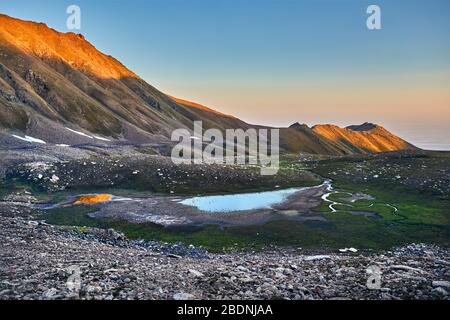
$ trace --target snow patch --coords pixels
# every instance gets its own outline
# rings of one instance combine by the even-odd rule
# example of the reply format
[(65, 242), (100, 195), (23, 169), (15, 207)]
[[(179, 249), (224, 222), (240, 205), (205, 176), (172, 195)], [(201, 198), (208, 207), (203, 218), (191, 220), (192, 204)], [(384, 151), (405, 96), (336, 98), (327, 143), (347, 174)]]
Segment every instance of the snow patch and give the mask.
[(32, 143), (46, 144), (46, 142), (40, 139), (35, 138), (30, 136), (25, 135), (25, 137), (21, 137), (13, 134), (12, 136), (23, 141), (29, 142)]
[(97, 136), (94, 135), (93, 137), (96, 139), (104, 141), (106, 141), (110, 142), (112, 140), (109, 139)]
[(95, 138), (82, 132), (71, 129), (67, 127), (65, 128), (73, 133), (86, 137), (92, 139), (93, 139)]
[(349, 251), (350, 252), (356, 253), (358, 250), (352, 247), (349, 248), (339, 249), (339, 251), (344, 253)]

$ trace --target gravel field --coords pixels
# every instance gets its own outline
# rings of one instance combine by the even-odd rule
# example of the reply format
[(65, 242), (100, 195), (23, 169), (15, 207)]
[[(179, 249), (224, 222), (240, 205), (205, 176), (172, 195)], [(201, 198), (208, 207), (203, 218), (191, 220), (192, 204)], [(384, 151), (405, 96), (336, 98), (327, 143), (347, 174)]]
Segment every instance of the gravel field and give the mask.
[[(179, 254), (173, 254), (157, 246), (149, 246), (142, 242), (125, 240), (123, 235), (113, 231), (92, 230), (84, 233), (73, 232), (70, 228), (58, 227), (16, 217), (12, 218), (2, 218), (0, 222), (0, 240), (2, 244), (0, 251), (0, 299), (7, 299), (447, 299), (450, 288), (450, 266), (448, 249), (418, 244), (414, 244), (383, 253), (372, 254), (324, 253), (313, 255), (297, 250), (277, 250), (272, 252), (223, 254), (213, 255), (191, 248), (179, 250)], [(369, 289), (367, 285), (369, 277), (375, 277), (374, 289)]]

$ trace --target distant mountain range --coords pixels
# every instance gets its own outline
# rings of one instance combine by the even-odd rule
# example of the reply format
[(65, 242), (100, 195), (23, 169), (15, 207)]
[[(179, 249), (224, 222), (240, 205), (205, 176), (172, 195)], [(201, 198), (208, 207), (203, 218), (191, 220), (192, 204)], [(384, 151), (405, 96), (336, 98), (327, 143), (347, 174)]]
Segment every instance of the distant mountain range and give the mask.
[[(78, 143), (85, 142), (128, 141), (136, 144), (159, 141), (169, 141), (172, 130), (179, 128), (192, 129), (193, 120), (203, 120), (203, 128), (237, 128), (264, 127), (251, 125), (237, 118), (198, 104), (173, 97), (161, 92), (146, 82), (114, 58), (99, 51), (82, 36), (74, 33), (60, 33), (44, 24), (20, 20), (0, 14), (0, 127), (4, 133), (28, 135), (50, 143)], [(343, 128), (331, 125), (317, 125), (311, 128), (297, 123), (287, 128), (280, 128), (280, 146), (284, 151), (334, 155), (414, 149), (412, 145), (377, 125), (366, 123), (362, 125)]]
[(370, 123), (363, 123), (365, 124), (349, 126), (344, 129), (334, 125), (317, 125), (312, 128), (314, 132), (330, 140), (347, 146), (355, 149), (355, 152), (359, 152), (360, 150), (373, 152), (394, 151), (396, 150), (411, 149), (415, 147), (404, 140), (393, 134), (381, 126)]

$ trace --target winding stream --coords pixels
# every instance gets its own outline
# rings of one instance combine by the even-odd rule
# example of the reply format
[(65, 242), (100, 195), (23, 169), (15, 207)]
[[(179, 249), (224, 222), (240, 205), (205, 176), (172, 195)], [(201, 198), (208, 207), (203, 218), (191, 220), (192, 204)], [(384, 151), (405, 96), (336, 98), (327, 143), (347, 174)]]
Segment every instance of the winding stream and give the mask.
[(349, 206), (351, 205), (341, 203), (328, 199), (329, 196), (333, 194), (340, 193), (346, 193), (350, 195), (351, 195), (351, 193), (345, 192), (341, 192), (335, 191), (332, 185), (332, 181), (330, 180), (326, 180), (324, 183), (328, 192), (323, 195), (322, 195), (321, 199), (326, 202), (331, 204), (328, 206), (332, 213), (335, 213), (339, 211), (333, 207), (336, 205), (342, 205)]

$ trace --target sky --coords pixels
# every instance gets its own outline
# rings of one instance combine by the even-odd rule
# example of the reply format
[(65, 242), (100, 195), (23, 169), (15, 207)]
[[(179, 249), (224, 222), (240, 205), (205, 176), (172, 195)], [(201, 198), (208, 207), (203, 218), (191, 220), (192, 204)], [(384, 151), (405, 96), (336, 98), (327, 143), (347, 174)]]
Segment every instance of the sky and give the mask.
[[(81, 33), (100, 50), (115, 57), (151, 84), (166, 93), (203, 104), (223, 112), (234, 115), (250, 123), (278, 126), (287, 126), (295, 122), (308, 124), (329, 123), (345, 126), (369, 121), (379, 124), (420, 147), (431, 149), (450, 149), (450, 1), (446, 0), (257, 0), (39, 0), (0, 1), (0, 12), (22, 19), (44, 22), (61, 32), (68, 32), (66, 7), (73, 4), (81, 7)], [(368, 17), (367, 6), (377, 4), (381, 10), (381, 30), (368, 30), (366, 23)]]

